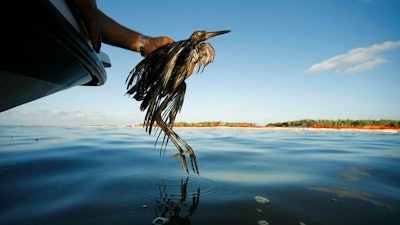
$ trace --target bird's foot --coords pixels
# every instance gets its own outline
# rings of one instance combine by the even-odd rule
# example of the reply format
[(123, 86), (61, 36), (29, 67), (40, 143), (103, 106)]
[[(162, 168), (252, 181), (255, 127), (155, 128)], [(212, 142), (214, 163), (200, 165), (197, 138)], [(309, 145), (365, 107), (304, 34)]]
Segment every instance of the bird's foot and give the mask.
[(177, 153), (172, 156), (171, 155), (171, 159), (177, 158), (180, 157), (181, 164), (182, 168), (184, 168), (188, 173), (187, 161), (186, 163), (186, 158), (185, 154), (189, 153), (191, 166), (193, 171), (194, 172), (198, 174), (199, 174), (196, 157), (193, 150), (192, 151), (180, 152)]
[(177, 153), (172, 156), (171, 155), (171, 159), (174, 159), (178, 157), (185, 157), (185, 152), (181, 152), (183, 153), (179, 152)]

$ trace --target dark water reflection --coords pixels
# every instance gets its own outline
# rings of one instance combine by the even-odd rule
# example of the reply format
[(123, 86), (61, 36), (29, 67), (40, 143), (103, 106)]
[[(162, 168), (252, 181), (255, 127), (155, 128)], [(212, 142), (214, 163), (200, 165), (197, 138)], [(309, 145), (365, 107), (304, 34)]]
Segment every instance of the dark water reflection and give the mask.
[(157, 217), (154, 221), (153, 219), (153, 224), (191, 224), (189, 219), (195, 212), (199, 204), (200, 198), (200, 186), (194, 191), (188, 192), (189, 176), (185, 179), (182, 178), (178, 184), (169, 182), (164, 180), (159, 186), (159, 198), (156, 202), (155, 213)]
[[(71, 128), (49, 127), (0, 127), (0, 224), (151, 224), (157, 218), (168, 218), (168, 224), (256, 224), (260, 220), (265, 220), (272, 224), (397, 224), (400, 218), (400, 134), (392, 134), (322, 131), (286, 131), (219, 129), (182, 129), (176, 130), (196, 150), (200, 172), (200, 176), (185, 173), (179, 166), (178, 160), (168, 159), (176, 152), (172, 145), (168, 148), (162, 160), (158, 148), (154, 148), (155, 137), (146, 135), (143, 129), (121, 128)], [(270, 200), (270, 204), (258, 204), (253, 196), (264, 196)]]

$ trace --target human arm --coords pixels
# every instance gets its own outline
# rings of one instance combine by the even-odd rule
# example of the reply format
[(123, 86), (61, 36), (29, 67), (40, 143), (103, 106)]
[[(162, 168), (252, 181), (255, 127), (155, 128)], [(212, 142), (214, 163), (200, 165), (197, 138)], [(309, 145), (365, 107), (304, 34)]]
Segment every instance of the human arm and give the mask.
[[(103, 42), (115, 46), (134, 51), (140, 52), (140, 42), (142, 38), (142, 34), (125, 27), (116, 22), (101, 11), (97, 9), (96, 1), (92, 0), (69, 0), (68, 2), (70, 6), (81, 20), (87, 32), (93, 48), (96, 52), (100, 52), (101, 44)], [(145, 41), (144, 50), (145, 55), (166, 44), (174, 42), (171, 38), (164, 36), (160, 37), (147, 37)]]
[[(124, 27), (116, 22), (99, 10), (98, 11), (99, 23), (101, 27), (102, 33), (103, 42), (111, 45), (134, 51), (140, 52), (140, 41), (142, 37), (142, 34)], [(146, 38), (145, 46), (144, 51), (146, 55), (158, 48), (166, 44), (172, 43), (174, 41), (170, 38), (165, 36), (159, 37), (150, 37)]]

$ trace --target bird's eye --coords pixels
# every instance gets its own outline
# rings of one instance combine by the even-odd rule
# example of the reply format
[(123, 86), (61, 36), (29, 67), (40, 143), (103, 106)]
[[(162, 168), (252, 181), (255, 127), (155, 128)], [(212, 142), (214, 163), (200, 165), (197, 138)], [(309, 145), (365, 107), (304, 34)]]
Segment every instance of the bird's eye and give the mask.
[(201, 33), (201, 32), (197, 32), (197, 33), (200, 37)]

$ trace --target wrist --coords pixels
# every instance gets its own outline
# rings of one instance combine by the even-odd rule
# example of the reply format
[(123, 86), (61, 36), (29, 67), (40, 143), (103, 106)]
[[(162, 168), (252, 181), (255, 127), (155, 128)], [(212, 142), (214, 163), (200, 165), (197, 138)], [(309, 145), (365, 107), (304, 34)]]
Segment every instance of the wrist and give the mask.
[(145, 56), (146, 41), (148, 38), (148, 36), (142, 34), (141, 37), (139, 44), (139, 51), (142, 56)]

